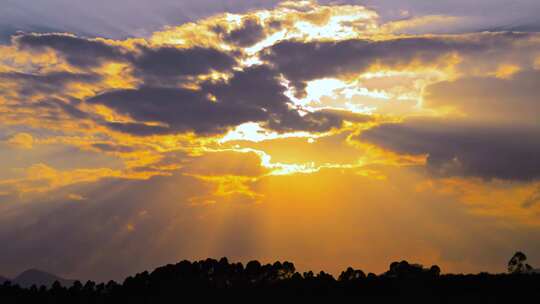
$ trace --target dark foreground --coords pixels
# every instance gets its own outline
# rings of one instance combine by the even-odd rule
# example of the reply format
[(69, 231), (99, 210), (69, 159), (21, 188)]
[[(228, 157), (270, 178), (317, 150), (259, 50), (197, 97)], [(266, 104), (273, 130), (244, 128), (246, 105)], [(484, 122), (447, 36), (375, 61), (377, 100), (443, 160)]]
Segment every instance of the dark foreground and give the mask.
[(57, 282), (51, 288), (34, 286), (25, 289), (7, 282), (0, 286), (0, 303), (144, 303), (185, 302), (190, 299), (214, 297), (222, 299), (226, 297), (244, 297), (255, 300), (274, 299), (285, 300), (289, 297), (298, 296), (342, 297), (346, 296), (359, 297), (359, 302), (387, 303), (407, 302), (424, 303), (511, 303), (523, 299), (536, 302), (540, 295), (540, 274), (486, 274), (468, 275), (440, 274), (439, 266), (424, 268), (420, 265), (410, 264), (404, 261), (392, 263), (389, 270), (381, 275), (369, 274), (349, 268), (336, 279), (323, 271), (316, 275), (311, 272), (297, 273), (293, 264), (288, 262), (263, 265), (256, 261), (250, 262), (245, 266), (240, 263), (230, 263), (224, 258), (218, 261), (212, 259), (196, 262), (183, 261), (177, 264), (160, 267), (150, 273), (145, 272), (126, 278), (122, 284), (113, 281), (97, 284), (91, 281), (83, 284), (77, 281), (71, 287), (63, 287)]

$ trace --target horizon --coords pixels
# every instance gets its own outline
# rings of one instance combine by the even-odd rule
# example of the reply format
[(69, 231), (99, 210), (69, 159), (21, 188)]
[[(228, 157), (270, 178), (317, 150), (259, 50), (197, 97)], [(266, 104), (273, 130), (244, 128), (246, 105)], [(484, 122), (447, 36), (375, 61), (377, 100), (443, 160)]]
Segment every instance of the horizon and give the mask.
[(349, 266), (368, 272), (383, 273), (391, 262), (404, 260), (425, 265), (437, 265), (446, 273), (506, 273), (506, 262), (517, 250), (527, 253), (531, 265), (540, 265), (540, 19), (540, 2), (532, 0), (463, 1), (375, 0), (310, 1), (242, 0), (225, 2), (156, 0), (83, 1), (49, 0), (40, 2), (7, 0), (0, 14), (0, 241), (0, 275), (11, 278), (28, 269), (39, 269), (66, 278), (98, 281), (121, 278), (170, 263), (226, 256), (232, 261), (292, 261), (299, 270), (325, 271), (335, 276)]
[[(526, 255), (524, 255), (524, 259), (513, 264), (511, 260), (516, 260), (522, 252), (518, 251), (514, 255), (508, 262), (506, 266), (508, 267), (505, 272), (493, 273), (486, 272), (474, 273), (455, 273), (445, 272), (436, 265), (424, 265), (404, 260), (396, 261), (391, 262), (386, 270), (380, 273), (365, 272), (361, 269), (355, 269), (350, 266), (335, 274), (328, 272), (323, 269), (319, 270), (307, 269), (296, 269), (294, 265), (294, 261), (275, 261), (263, 262), (256, 260), (251, 260), (245, 263), (241, 261), (230, 261), (227, 257), (215, 258), (209, 257), (205, 259), (197, 260), (183, 260), (158, 266), (152, 269), (141, 270), (135, 273), (129, 274), (119, 280), (110, 279), (96, 282), (94, 283), (104, 283), (112, 280), (122, 284), (126, 279), (135, 277), (140, 274), (147, 272), (151, 274), (163, 268), (186, 263), (192, 264), (199, 263), (203, 264), (208, 262), (221, 264), (223, 260), (227, 265), (240, 264), (243, 268), (253, 263), (257, 263), (262, 266), (283, 265), (287, 264), (291, 265), (295, 272), (305, 278), (307, 273), (317, 274), (322, 273), (328, 274), (335, 278), (341, 277), (348, 270), (360, 271), (366, 275), (373, 275), (381, 277), (388, 276), (389, 272), (391, 273), (393, 265), (405, 263), (415, 268), (427, 271), (436, 267), (437, 276), (441, 275), (456, 275), (475, 276), (483, 274), (498, 275), (506, 275), (527, 274), (531, 275), (540, 273), (539, 269), (528, 264)], [(69, 287), (67, 284), (77, 281), (84, 283), (92, 280), (87, 280), (75, 278), (66, 278), (42, 269), (32, 268), (25, 270), (13, 277), (7, 277), (0, 274), (0, 279), (4, 279), (14, 284), (18, 284), (21, 276), (26, 275), (25, 280), (36, 280), (35, 276), (38, 275), (41, 279), (45, 274), (50, 280), (61, 281), (64, 287)], [(30, 283), (26, 282), (26, 286), (20, 287), (30, 287)], [(510, 270), (510, 264), (515, 265)], [(526, 270), (525, 265), (531, 268)], [(2, 285), (3, 281), (0, 281), (0, 285)], [(52, 281), (47, 283), (52, 285)], [(516, 268), (518, 264), (520, 268)]]

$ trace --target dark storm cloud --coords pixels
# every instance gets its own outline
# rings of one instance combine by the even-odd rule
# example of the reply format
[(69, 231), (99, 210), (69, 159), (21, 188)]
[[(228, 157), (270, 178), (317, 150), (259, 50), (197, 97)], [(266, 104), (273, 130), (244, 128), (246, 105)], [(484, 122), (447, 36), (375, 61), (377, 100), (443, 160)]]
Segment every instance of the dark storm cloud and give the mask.
[(123, 60), (125, 56), (120, 48), (108, 44), (100, 40), (82, 38), (64, 34), (24, 34), (13, 37), (15, 42), (22, 50), (37, 50), (52, 49), (63, 56), (67, 62), (75, 66), (87, 68), (96, 66), (106, 61)]
[(22, 97), (27, 97), (40, 94), (62, 93), (62, 92), (67, 84), (75, 82), (80, 83), (95, 83), (103, 79), (100, 75), (88, 73), (53, 72), (45, 74), (34, 74), (15, 72), (9, 72), (7, 73), (0, 73), (0, 80), (10, 82), (15, 82), (19, 85), (18, 92)]
[(185, 49), (181, 49), (173, 47), (150, 48), (146, 47), (140, 47), (140, 55), (134, 57), (132, 60), (133, 65), (136, 69), (135, 74), (144, 80), (147, 84), (152, 83), (161, 84), (172, 81), (173, 83), (179, 81), (184, 76), (194, 76), (208, 73), (213, 70), (220, 71), (225, 71), (229, 70), (236, 64), (236, 60), (234, 56), (215, 49), (196, 47)]
[(475, 125), (462, 121), (445, 121), (434, 119), (416, 119), (406, 121), (402, 123), (391, 123), (378, 126), (361, 133), (360, 139), (399, 153), (417, 155), (428, 154), (427, 165), (434, 173), (444, 175), (458, 175), (479, 177), (487, 179), (496, 178), (514, 180), (531, 180), (540, 178), (540, 133), (538, 129), (516, 126), (486, 125)]
[[(290, 107), (289, 100), (284, 94), (286, 88), (280, 83), (276, 72), (265, 66), (259, 66), (236, 72), (228, 82), (209, 82), (202, 84), (200, 90), (159, 87), (148, 87), (111, 91), (88, 99), (87, 102), (103, 104), (120, 113), (128, 115), (140, 122), (158, 122), (162, 125), (149, 125), (141, 123), (108, 123), (109, 127), (123, 132), (141, 135), (188, 132), (192, 131), (201, 134), (214, 134), (223, 132), (232, 127), (247, 122), (261, 122), (276, 130), (299, 130), (326, 131), (333, 127), (339, 127), (343, 120), (342, 116), (329, 112), (317, 112), (301, 117), (298, 112)], [(215, 101), (209, 97), (215, 97)]]
[(257, 19), (253, 18), (247, 18), (243, 23), (241, 28), (232, 31), (225, 36), (225, 40), (239, 46), (246, 47), (250, 46), (256, 43), (261, 40), (265, 37), (264, 29)]
[(385, 40), (380, 41), (356, 39), (334, 42), (315, 42), (283, 41), (264, 50), (262, 57), (275, 66), (275, 68), (284, 74), (301, 93), (307, 81), (331, 76), (351, 74), (359, 74), (363, 72), (373, 64), (379, 64), (389, 66), (396, 66), (405, 65), (413, 62), (420, 62), (426, 64), (437, 64), (437, 60), (451, 53), (456, 52), (465, 55), (482, 54), (488, 50), (500, 50), (517, 41), (529, 38), (529, 34), (521, 33), (488, 33), (466, 38), (446, 36), (434, 37), (414, 37)]

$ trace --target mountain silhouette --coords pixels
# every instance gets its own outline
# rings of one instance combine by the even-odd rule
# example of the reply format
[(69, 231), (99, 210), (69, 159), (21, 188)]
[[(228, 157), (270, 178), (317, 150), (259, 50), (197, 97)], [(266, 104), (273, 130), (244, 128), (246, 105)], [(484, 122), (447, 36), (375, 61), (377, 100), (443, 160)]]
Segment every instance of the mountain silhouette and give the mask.
[(35, 269), (31, 269), (23, 272), (13, 279), (12, 282), (13, 284), (17, 284), (22, 287), (29, 287), (33, 285), (40, 286), (45, 285), (43, 286), (51, 287), (56, 280), (63, 286), (71, 286), (74, 282), (74, 280), (65, 279), (50, 273)]
[(10, 281), (10, 279), (6, 277), (0, 276), (0, 284), (2, 284), (7, 281)]

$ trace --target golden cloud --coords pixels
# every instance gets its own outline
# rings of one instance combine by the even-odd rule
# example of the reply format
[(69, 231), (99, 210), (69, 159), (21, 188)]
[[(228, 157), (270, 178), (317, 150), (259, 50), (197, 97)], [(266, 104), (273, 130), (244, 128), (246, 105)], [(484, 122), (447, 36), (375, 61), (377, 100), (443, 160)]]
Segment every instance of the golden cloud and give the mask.
[(32, 135), (27, 133), (18, 133), (14, 135), (13, 135), (6, 140), (6, 142), (9, 146), (22, 149), (33, 149), (34, 139)]
[[(535, 33), (479, 33), (452, 35), (410, 34), (410, 30), (455, 22), (455, 17), (431, 16), (381, 24), (375, 11), (356, 5), (321, 5), (313, 1), (283, 2), (273, 9), (252, 11), (242, 14), (221, 14), (193, 22), (166, 28), (149, 37), (120, 40), (80, 37), (67, 33), (17, 34), (9, 45), (0, 46), (0, 125), (11, 130), (23, 126), (40, 131), (39, 144), (66, 145), (119, 159), (125, 167), (88, 169), (82, 163), (79, 169), (63, 171), (39, 164), (29, 168), (27, 178), (4, 181), (4, 185), (15, 185), (23, 191), (43, 191), (77, 183), (93, 181), (106, 177), (148, 178), (157, 175), (168, 175), (183, 168), (188, 173), (211, 180), (227, 189), (244, 187), (246, 175), (228, 172), (231, 168), (218, 172), (222, 162), (231, 162), (238, 154), (256, 159), (247, 166), (261, 176), (313, 173), (328, 169), (353, 170), (363, 176), (385, 176), (372, 166), (417, 166), (426, 165), (427, 153), (400, 154), (353, 138), (365, 130), (386, 123), (403, 121), (405, 117), (426, 116), (442, 117), (456, 113), (443, 106), (435, 108), (429, 94), (436, 83), (457, 81), (470, 77), (495, 77), (502, 81), (508, 81), (537, 66), (540, 38)], [(6, 141), (10, 146), (29, 149), (35, 146), (35, 136), (31, 131), (17, 134)], [(230, 193), (228, 189), (215, 193)]]

